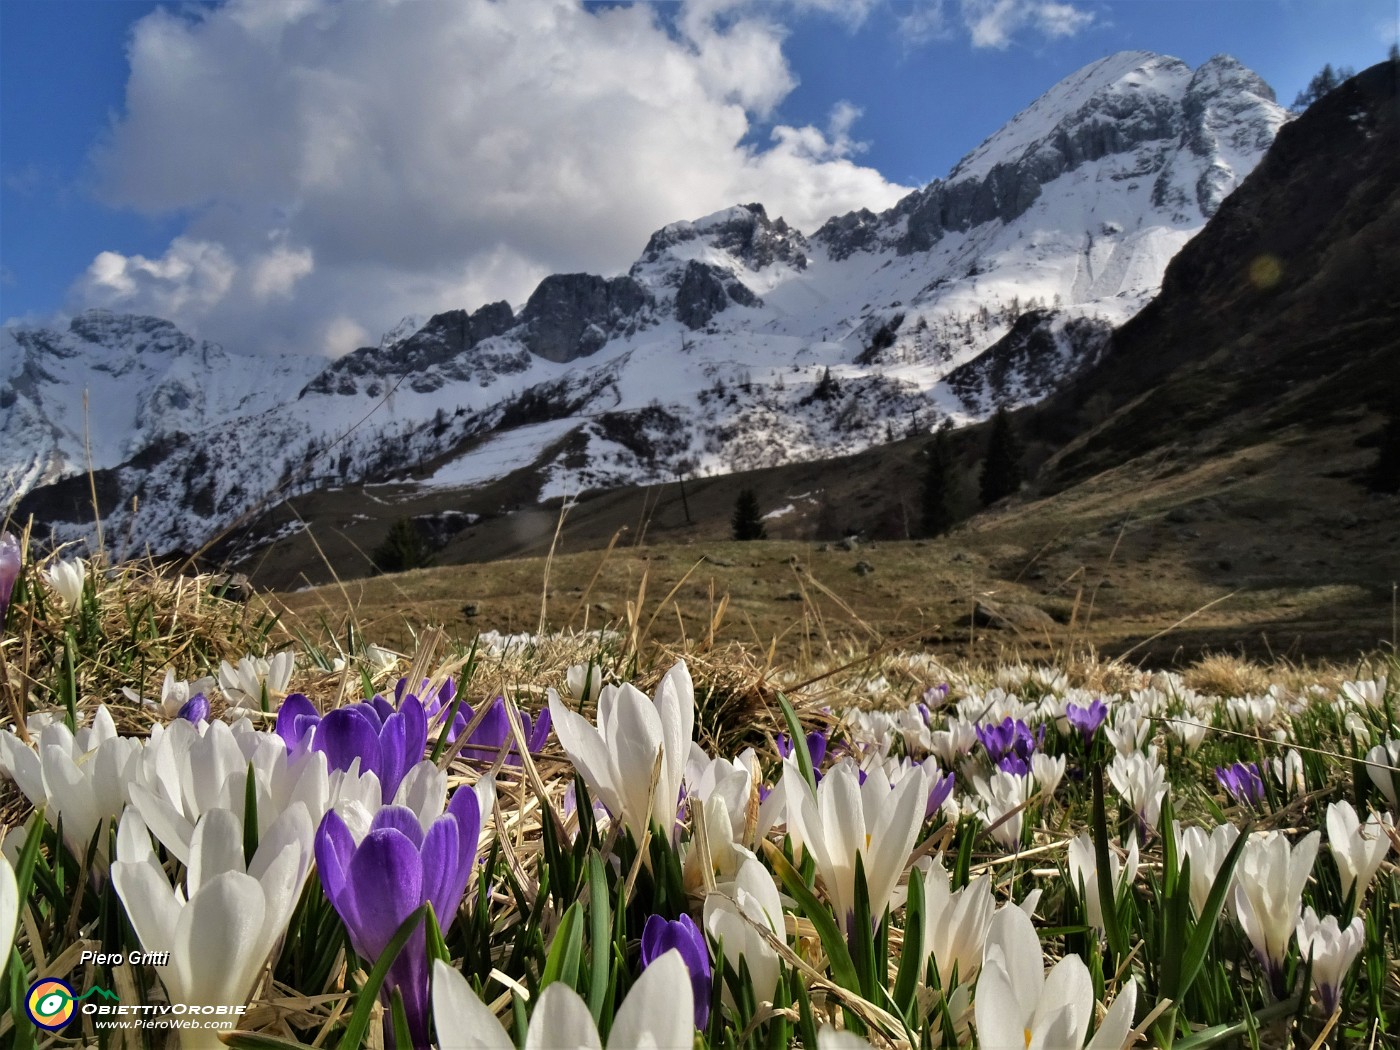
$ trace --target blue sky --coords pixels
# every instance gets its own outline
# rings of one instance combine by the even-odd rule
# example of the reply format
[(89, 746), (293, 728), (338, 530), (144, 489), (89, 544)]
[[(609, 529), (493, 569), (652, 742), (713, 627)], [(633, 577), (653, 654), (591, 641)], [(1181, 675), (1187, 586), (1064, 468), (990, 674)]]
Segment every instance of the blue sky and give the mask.
[(92, 305), (156, 312), (236, 348), (337, 353), (390, 327), (401, 317), (504, 296), (518, 305), (547, 271), (624, 269), (659, 224), (754, 199), (809, 231), (826, 215), (864, 205), (878, 209), (938, 175), (1061, 77), (1115, 50), (1143, 49), (1176, 55), (1192, 65), (1228, 51), (1269, 81), (1286, 104), (1324, 62), (1361, 68), (1381, 59), (1395, 34), (1394, 0), (941, 0), (794, 0), (777, 4), (703, 0), (636, 9), (623, 5), (411, 3), (400, 9), (361, 0), (274, 0), (204, 5), (108, 0), (0, 0), (0, 317), (35, 319)]

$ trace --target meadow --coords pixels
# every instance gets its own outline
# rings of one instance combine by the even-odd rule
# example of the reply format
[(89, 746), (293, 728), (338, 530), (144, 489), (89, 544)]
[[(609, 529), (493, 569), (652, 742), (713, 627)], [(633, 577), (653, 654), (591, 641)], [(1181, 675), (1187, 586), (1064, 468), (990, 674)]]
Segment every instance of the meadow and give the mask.
[[(303, 595), (233, 601), (220, 578), (30, 554), (25, 537), (0, 546), (3, 862), (0, 866), (0, 1042), (7, 1046), (464, 1047), (975, 1047), (996, 1049), (1400, 1046), (1399, 672), (1387, 652), (1344, 665), (1206, 657), (1164, 669), (1101, 657), (1084, 640), (942, 651), (857, 609), (809, 569), (755, 605), (787, 601), (799, 626), (780, 644), (743, 607), (737, 583), (619, 573), (623, 560), (593, 559), (595, 580), (557, 589), (525, 569), (513, 592), (523, 605), (512, 631), (478, 631), (445, 610), (462, 592), (376, 615), (394, 578)], [(786, 562), (786, 548), (755, 543), (749, 557)]]

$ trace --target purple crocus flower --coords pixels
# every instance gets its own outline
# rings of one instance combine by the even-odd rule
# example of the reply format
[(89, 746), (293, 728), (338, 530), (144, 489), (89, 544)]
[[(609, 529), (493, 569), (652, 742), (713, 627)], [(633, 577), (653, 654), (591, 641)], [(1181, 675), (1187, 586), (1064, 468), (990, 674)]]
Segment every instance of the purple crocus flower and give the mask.
[(295, 693), (286, 697), (279, 708), (274, 731), (285, 743), (289, 752), (296, 752), (303, 745), (307, 733), (313, 730), (321, 720), (321, 716), (310, 699), (303, 694)]
[(943, 774), (935, 770), (930, 770), (933, 776), (932, 785), (929, 795), (925, 813), (925, 820), (929, 819), (940, 808), (950, 795), (955, 785), (955, 775), (951, 773)]
[[(374, 816), (368, 833), (358, 845), (343, 819), (333, 810), (327, 811), (316, 834), (314, 852), (323, 889), (347, 928), (353, 949), (369, 965), (380, 957), (402, 922), (422, 904), (429, 901), (444, 933), (451, 927), (463, 898), (476, 859), (481, 823), (478, 798), (470, 788), (461, 788), (455, 791), (444, 813), (425, 832), (411, 809), (398, 806), (386, 806)], [(387, 1006), (395, 989), (399, 989), (415, 1046), (429, 1046), (430, 987), (425, 930), (420, 923), (391, 966), (380, 995)], [(386, 1013), (384, 1033), (392, 1046), (390, 1019)]]
[(18, 541), (10, 532), (0, 533), (0, 623), (2, 623), (9, 605), (13, 588), (17, 580), (21, 567), (21, 553)]
[(977, 726), (976, 732), (992, 763), (1004, 771), (1023, 776), (1030, 772), (1030, 761), (1038, 742), (1025, 722), (1008, 717), (1000, 724), (988, 726)]
[(433, 692), (428, 691), (430, 681), (424, 678), (417, 690), (408, 691), (408, 681), (405, 677), (399, 679), (395, 686), (395, 704), (401, 706), (406, 695), (417, 697), (423, 706), (425, 714), (429, 719), (434, 717), (445, 718), (456, 696), (457, 688), (455, 680), (449, 677)]
[(1224, 790), (1237, 802), (1257, 807), (1263, 801), (1265, 792), (1263, 782), (1256, 764), (1237, 762), (1228, 767), (1217, 768), (1215, 772), (1216, 778)]
[(395, 711), (381, 696), (372, 701), (336, 708), (326, 714), (317, 726), (312, 738), (311, 749), (326, 753), (329, 770), (345, 770), (359, 757), (361, 772), (373, 771), (379, 778), (383, 799), (392, 800), (406, 772), (423, 759), (427, 736), (427, 724), (423, 709), (416, 697), (408, 696), (399, 711)]
[(182, 718), (197, 725), (208, 720), (210, 709), (209, 701), (203, 693), (198, 693), (191, 697), (183, 704), (177, 713), (177, 718)]
[(644, 927), (641, 944), (641, 960), (644, 968), (673, 948), (678, 950), (690, 974), (694, 998), (694, 1016), (696, 1029), (704, 1030), (709, 1018), (712, 974), (708, 945), (703, 934), (689, 916), (682, 914), (677, 921), (669, 921), (656, 913), (648, 918)]
[(1090, 743), (1098, 729), (1107, 719), (1107, 708), (1102, 699), (1095, 698), (1086, 708), (1070, 702), (1066, 704), (1065, 712), (1069, 724), (1080, 732), (1086, 744)]
[[(520, 766), (522, 762), (511, 734), (504, 697), (497, 697), (460, 752), (461, 756), (470, 760), (489, 763), (494, 762), (502, 747), (508, 746), (507, 765)], [(520, 709), (521, 729), (530, 752), (536, 754), (543, 750), (548, 741), (552, 725), (552, 714), (544, 707), (534, 719), (527, 711)], [(469, 705), (462, 704), (448, 731), (448, 740), (453, 743), (459, 734), (465, 730), (476, 714)]]
[[(813, 769), (817, 770), (825, 759), (828, 747), (828, 736), (826, 732), (819, 730), (814, 730), (806, 735), (806, 743)], [(790, 739), (786, 734), (778, 733), (775, 743), (781, 757), (786, 758), (791, 756), (793, 752), (793, 747)]]
[(927, 688), (922, 695), (922, 705), (925, 709), (925, 716), (927, 719), (927, 708), (941, 704), (947, 697), (950, 689), (948, 684), (943, 683)]

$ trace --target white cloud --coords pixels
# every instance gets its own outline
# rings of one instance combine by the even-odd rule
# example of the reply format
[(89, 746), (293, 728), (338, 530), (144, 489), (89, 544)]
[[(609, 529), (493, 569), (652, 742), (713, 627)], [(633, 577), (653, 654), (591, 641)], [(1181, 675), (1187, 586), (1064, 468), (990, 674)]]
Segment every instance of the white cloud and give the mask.
[(1006, 48), (1018, 32), (1029, 27), (1051, 38), (1071, 36), (1090, 25), (1094, 19), (1093, 14), (1066, 3), (1049, 0), (961, 0), (962, 19), (975, 47)]
[(176, 238), (162, 257), (152, 259), (139, 255), (126, 256), (109, 250), (98, 254), (80, 281), (87, 304), (121, 309), (134, 308), (151, 311), (166, 317), (200, 312), (223, 301), (234, 283), (239, 268), (226, 249), (218, 243), (181, 236)]
[[(887, 207), (908, 190), (853, 162), (855, 106), (838, 105), (827, 128), (777, 126), (763, 149), (747, 141), (755, 120), (769, 116), (795, 86), (772, 7), (714, 1), (675, 9), (646, 5), (586, 10), (573, 0), (520, 0), (498, 3), (231, 0), (221, 7), (177, 14), (158, 9), (133, 28), (125, 112), (95, 154), (105, 201), (154, 214), (188, 213), (189, 225), (160, 260), (103, 252), (74, 288), (75, 304), (149, 310), (232, 346), (283, 350), (340, 347), (360, 330), (369, 341), (403, 316), (506, 298), (518, 306), (547, 272), (624, 270), (657, 227), (739, 202), (758, 201), (803, 230), (847, 209)], [(870, 5), (836, 8), (853, 25)], [(829, 0), (809, 0), (787, 7), (833, 7)]]

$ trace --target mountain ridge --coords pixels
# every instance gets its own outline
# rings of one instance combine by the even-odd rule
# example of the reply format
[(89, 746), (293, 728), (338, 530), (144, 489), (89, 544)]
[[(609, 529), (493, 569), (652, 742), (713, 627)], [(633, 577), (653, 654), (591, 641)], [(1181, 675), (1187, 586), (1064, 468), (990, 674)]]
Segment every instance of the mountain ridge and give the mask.
[[(997, 405), (1039, 398), (1095, 359), (1103, 325), (1120, 325), (1152, 298), (1168, 259), (1203, 225), (1217, 193), (1237, 181), (1285, 120), (1266, 85), (1232, 60), (1213, 59), (1194, 72), (1177, 60), (1136, 51), (1093, 63), (1032, 103), (1056, 117), (1023, 118), (1011, 150), (993, 134), (943, 180), (916, 191), (885, 213), (833, 218), (809, 238), (752, 203), (656, 230), (626, 275), (555, 274), (544, 279), (517, 313), (502, 303), (436, 314), (411, 334), (355, 351), (292, 385), (287, 374), (264, 404), (237, 401), (243, 415), (219, 402), (203, 426), (176, 425), (114, 443), (129, 455), (122, 463), (98, 463), (107, 528), (152, 551), (190, 550), (274, 499), (312, 486), (417, 475), (420, 484), (453, 484), (491, 470), (505, 428), (554, 422), (537, 497), (849, 453), (904, 433), (973, 421)], [(37, 424), (45, 415), (41, 390), (5, 428), (6, 448), (28, 451), (27, 469), (0, 462), (5, 479), (63, 540), (85, 535), (92, 514), (87, 487), (61, 481), (77, 473), (71, 440), (55, 441)], [(1053, 334), (1054, 354), (1006, 350), (1017, 362), (979, 369), (970, 364), (1007, 339), (1033, 310)], [(829, 371), (838, 396), (813, 400), (810, 393)], [(1071, 79), (1075, 86), (1058, 110), (1047, 102)], [(474, 458), (465, 470), (453, 464), (454, 449)], [(3, 349), (34, 338), (7, 332)]]

